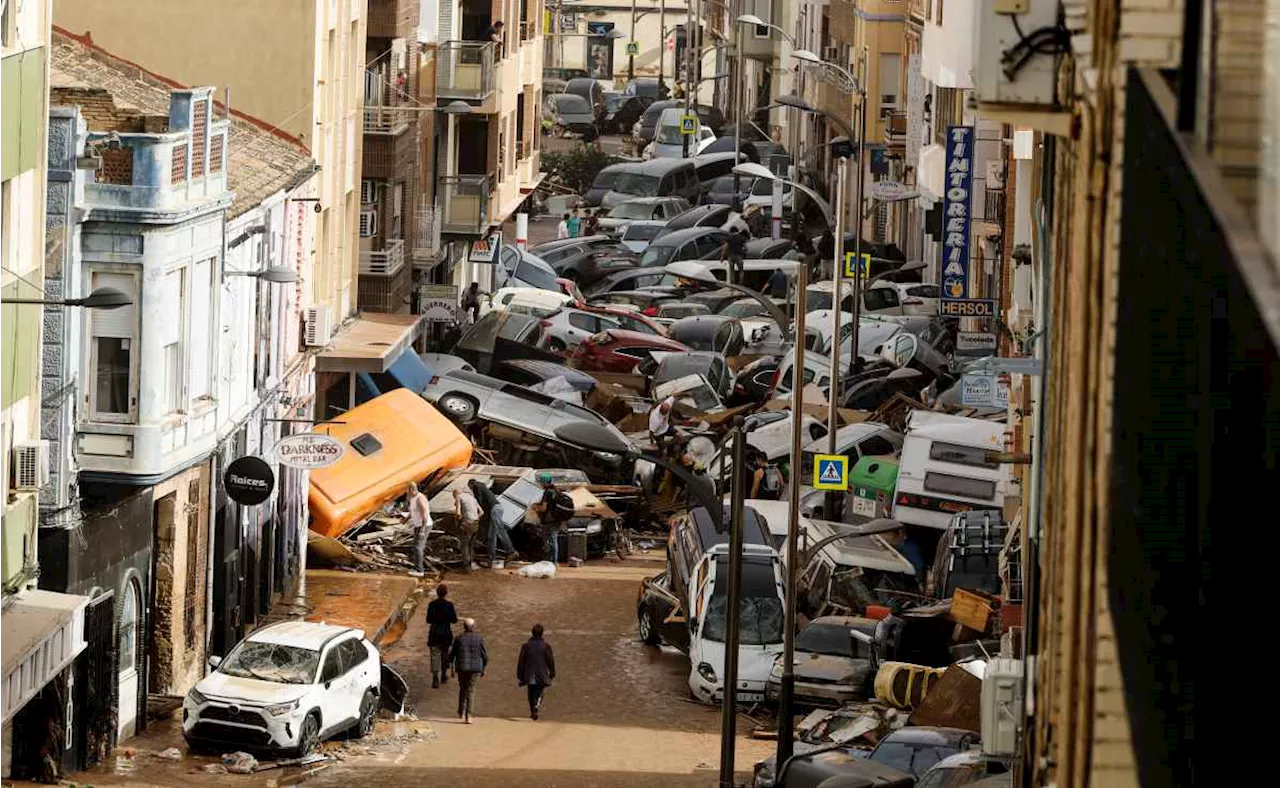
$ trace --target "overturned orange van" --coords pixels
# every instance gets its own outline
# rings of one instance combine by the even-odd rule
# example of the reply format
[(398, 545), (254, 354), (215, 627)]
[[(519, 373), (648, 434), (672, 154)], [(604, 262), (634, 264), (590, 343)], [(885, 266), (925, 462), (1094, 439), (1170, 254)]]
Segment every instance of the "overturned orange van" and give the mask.
[(325, 536), (338, 537), (378, 510), (385, 503), (403, 494), (406, 482), (423, 480), (437, 470), (464, 467), (470, 463), (473, 445), (455, 425), (418, 394), (401, 387), (342, 413), (337, 422), (319, 426), (313, 431), (329, 435), (341, 443), (346, 451), (339, 461), (327, 467), (310, 471), (309, 505), (312, 519), (310, 529)]

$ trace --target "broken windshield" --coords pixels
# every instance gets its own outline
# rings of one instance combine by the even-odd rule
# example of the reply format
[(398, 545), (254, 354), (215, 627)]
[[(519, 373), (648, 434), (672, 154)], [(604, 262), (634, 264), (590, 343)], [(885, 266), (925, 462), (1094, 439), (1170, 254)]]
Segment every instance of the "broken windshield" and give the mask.
[(218, 671), (232, 676), (286, 684), (308, 684), (313, 682), (319, 662), (319, 652), (309, 649), (272, 643), (244, 641), (219, 666)]
[[(740, 641), (741, 645), (761, 645), (779, 643), (783, 640), (784, 618), (783, 605), (775, 581), (773, 565), (769, 563), (744, 562), (742, 567)], [(711, 641), (723, 642), (725, 638), (727, 602), (728, 568), (727, 559), (721, 558), (717, 560), (717, 573), (702, 636)]]

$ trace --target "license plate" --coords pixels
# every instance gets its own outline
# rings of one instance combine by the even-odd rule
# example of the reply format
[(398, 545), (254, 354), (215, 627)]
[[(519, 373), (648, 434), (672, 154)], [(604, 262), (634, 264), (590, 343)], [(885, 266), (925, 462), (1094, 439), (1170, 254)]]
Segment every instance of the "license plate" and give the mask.
[(739, 691), (736, 695), (737, 702), (741, 703), (748, 702), (760, 702), (764, 701), (764, 693), (760, 692), (745, 692)]
[(852, 503), (852, 509), (853, 513), (861, 516), (874, 517), (876, 513), (876, 503), (874, 500), (858, 497), (854, 497)]

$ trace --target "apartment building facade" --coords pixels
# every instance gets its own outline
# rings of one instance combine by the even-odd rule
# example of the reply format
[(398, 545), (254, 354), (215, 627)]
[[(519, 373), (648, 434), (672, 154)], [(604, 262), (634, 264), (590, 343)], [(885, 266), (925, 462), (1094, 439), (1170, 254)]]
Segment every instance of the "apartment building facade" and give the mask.
[[(356, 311), (358, 300), (360, 188), (362, 162), (366, 0), (308, 0), (304, 2), (270, 3), (242, 0), (202, 3), (143, 0), (123, 4), (98, 0), (85, 0), (55, 6), (55, 24), (72, 34), (86, 37), (109, 52), (185, 84), (217, 84), (226, 87), (233, 115), (239, 111), (262, 122), (264, 130), (281, 131), (304, 146), (319, 166), (315, 204), (321, 208), (311, 251), (315, 272), (309, 300), (327, 312), (322, 321), (333, 332)], [(254, 41), (255, 47), (227, 46), (228, 42)]]

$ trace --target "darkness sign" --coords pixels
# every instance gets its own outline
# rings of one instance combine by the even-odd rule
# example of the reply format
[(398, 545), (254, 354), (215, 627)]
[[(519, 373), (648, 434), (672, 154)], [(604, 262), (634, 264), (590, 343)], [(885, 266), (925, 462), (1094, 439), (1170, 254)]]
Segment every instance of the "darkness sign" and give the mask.
[(274, 489), (274, 474), (270, 466), (260, 458), (252, 456), (246, 456), (234, 460), (226, 469), (224, 476), (224, 485), (230, 498), (237, 503), (250, 506), (261, 504), (270, 497)]

